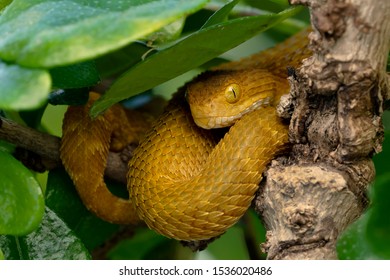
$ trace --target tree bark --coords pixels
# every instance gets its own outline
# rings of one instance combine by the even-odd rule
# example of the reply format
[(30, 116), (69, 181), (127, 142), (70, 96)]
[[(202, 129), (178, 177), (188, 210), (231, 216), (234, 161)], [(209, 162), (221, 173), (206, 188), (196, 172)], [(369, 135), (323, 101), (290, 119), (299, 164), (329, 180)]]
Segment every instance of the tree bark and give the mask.
[(383, 129), (381, 119), (384, 101), (389, 99), (389, 79), (386, 73), (386, 67), (390, 44), (390, 0), (365, 1), (361, 0), (291, 0), (291, 4), (303, 4), (309, 6), (313, 31), (310, 35), (313, 56), (305, 60), (301, 68), (294, 71), (289, 79), (291, 86), (290, 95), (278, 109), (282, 117), (293, 109), (290, 124), (290, 140), (293, 145), (292, 151), (288, 158), (279, 158), (273, 162), (266, 175), (266, 179), (255, 201), (255, 208), (262, 217), (267, 230), (267, 242), (261, 246), (268, 254), (268, 259), (337, 259), (336, 242), (343, 230), (360, 216), (369, 203), (366, 194), (369, 183), (374, 179), (375, 171), (371, 158), (374, 153), (380, 152), (383, 138)]

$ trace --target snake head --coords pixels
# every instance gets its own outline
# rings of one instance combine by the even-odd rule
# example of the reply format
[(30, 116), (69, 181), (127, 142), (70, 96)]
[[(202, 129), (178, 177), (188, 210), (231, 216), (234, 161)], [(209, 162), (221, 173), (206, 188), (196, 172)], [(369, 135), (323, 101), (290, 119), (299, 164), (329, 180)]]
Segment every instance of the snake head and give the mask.
[(235, 121), (239, 119), (245, 114), (265, 106), (273, 105), (275, 99), (276, 89), (275, 77), (268, 71), (264, 69), (248, 69), (244, 70), (219, 70), (206, 72), (200, 75), (193, 81), (187, 85), (186, 97), (190, 107), (192, 115), (196, 124), (201, 127), (207, 129), (224, 127), (233, 125)]

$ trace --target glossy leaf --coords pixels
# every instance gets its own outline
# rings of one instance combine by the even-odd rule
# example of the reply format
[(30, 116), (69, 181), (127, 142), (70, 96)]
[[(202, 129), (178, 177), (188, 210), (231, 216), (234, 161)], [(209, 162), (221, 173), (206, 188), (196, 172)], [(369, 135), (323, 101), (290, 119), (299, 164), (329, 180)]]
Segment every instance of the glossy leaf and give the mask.
[(50, 72), (52, 79), (53, 87), (57, 88), (66, 89), (79, 88), (88, 87), (97, 84), (100, 80), (100, 78), (97, 70), (94, 61), (88, 61), (68, 66), (58, 67), (51, 69)]
[(139, 38), (147, 35), (174, 21), (183, 16), (199, 9), (205, 4), (206, 0), (183, 1), (177, 0), (164, 0), (113, 1), (97, 0), (92, 2), (87, 0), (14, 0), (4, 12), (0, 18), (0, 56), (7, 61), (12, 61), (24, 66), (35, 67), (52, 67), (70, 64), (93, 58), (113, 50), (118, 49)]
[(23, 237), (7, 236), (0, 236), (0, 246), (4, 251), (6, 259), (23, 260), (75, 260), (90, 259), (89, 253), (82, 243), (67, 226), (54, 212), (47, 208), (41, 224), (37, 230)]
[(51, 85), (51, 79), (49, 74), (47, 71), (39, 69), (30, 69), (15, 65), (6, 64), (0, 61), (0, 82), (1, 86), (0, 97), (0, 108), (7, 110), (14, 110), (33, 109), (42, 106), (46, 101)]
[(173, 78), (206, 62), (252, 37), (256, 34), (285, 19), (293, 15), (301, 9), (293, 8), (275, 15), (266, 15), (240, 18), (215, 25), (200, 30), (179, 41), (175, 44), (157, 53), (150, 56), (129, 70), (116, 81), (105, 95), (95, 103), (91, 110), (91, 115), (95, 117), (102, 112), (114, 104), (122, 100), (147, 90), (161, 83)]
[(376, 259), (380, 258), (373, 252), (371, 247), (367, 241), (365, 235), (367, 228), (368, 213), (367, 213), (349, 227), (342, 235), (337, 242), (337, 246), (338, 258), (342, 260), (355, 260)]
[(113, 235), (119, 228), (119, 226), (105, 222), (95, 216), (88, 211), (82, 203), (71, 180), (64, 169), (56, 169), (49, 172), (46, 193), (46, 203), (75, 233), (83, 242), (86, 247), (91, 250), (102, 244), (107, 239)]
[(0, 195), (0, 234), (24, 235), (36, 229), (38, 226), (42, 218), (44, 210), (44, 201), (42, 192), (40, 186), (31, 172), (7, 152), (0, 151), (0, 176), (1, 180)]

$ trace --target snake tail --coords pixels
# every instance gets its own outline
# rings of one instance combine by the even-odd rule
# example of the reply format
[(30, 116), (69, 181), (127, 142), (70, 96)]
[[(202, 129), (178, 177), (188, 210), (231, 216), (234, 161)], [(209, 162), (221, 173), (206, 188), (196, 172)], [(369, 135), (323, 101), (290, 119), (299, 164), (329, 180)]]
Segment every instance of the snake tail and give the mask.
[(91, 93), (89, 103), (85, 106), (70, 106), (65, 114), (63, 124), (63, 134), (60, 151), (60, 155), (63, 165), (70, 176), (83, 203), (89, 210), (102, 219), (113, 223), (124, 224), (135, 224), (139, 222), (138, 217), (132, 204), (129, 200), (123, 199), (112, 194), (107, 187), (104, 178), (104, 173), (107, 162), (108, 154), (110, 150), (110, 145), (120, 146), (120, 141), (116, 140), (112, 142), (114, 131), (118, 135), (118, 129), (113, 125), (119, 121), (114, 119), (121, 115), (121, 111), (119, 107), (115, 107), (109, 110), (104, 114), (93, 120), (89, 116), (89, 110), (94, 100), (98, 98), (99, 94)]

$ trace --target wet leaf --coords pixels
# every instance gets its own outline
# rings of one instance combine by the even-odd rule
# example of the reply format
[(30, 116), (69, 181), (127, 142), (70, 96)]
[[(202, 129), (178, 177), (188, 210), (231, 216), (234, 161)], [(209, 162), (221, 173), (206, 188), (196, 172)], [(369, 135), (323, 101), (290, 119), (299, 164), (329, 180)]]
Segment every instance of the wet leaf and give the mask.
[(7, 110), (13, 110), (34, 109), (40, 107), (46, 102), (51, 86), (51, 79), (49, 74), (47, 71), (39, 69), (30, 69), (15, 65), (6, 64), (0, 61), (0, 83), (2, 88), (0, 92), (0, 108)]
[(31, 172), (18, 161), (8, 153), (0, 150), (0, 176), (1, 180), (0, 195), (0, 234), (20, 235), (24, 235), (36, 229), (38, 226), (42, 218), (44, 210), (44, 201), (42, 192), (40, 186)]
[(46, 193), (46, 203), (68, 226), (82, 241), (87, 248), (91, 250), (102, 244), (118, 230), (119, 226), (105, 222), (95, 216), (88, 211), (82, 203), (70, 178), (64, 169), (56, 169), (49, 172)]
[(131, 1), (127, 0), (115, 1), (98, 0), (94, 1), (82, 0), (14, 0), (3, 13), (0, 18), (0, 57), (7, 61), (12, 61), (28, 67), (50, 67), (66, 65), (90, 59), (111, 51), (118, 49), (139, 38), (143, 37), (184, 16), (199, 9), (205, 4), (206, 0), (183, 1), (177, 0), (145, 0)]
[(367, 214), (362, 216), (359, 220), (354, 223), (344, 232), (340, 238), (337, 243), (337, 248), (338, 258), (342, 260), (355, 260), (378, 259), (379, 257), (373, 253), (371, 246), (368, 243), (365, 235), (367, 228), (367, 222), (368, 218)]
[(89, 253), (82, 243), (67, 226), (56, 214), (47, 207), (41, 224), (37, 230), (23, 237), (7, 236), (0, 236), (0, 246), (4, 251), (6, 259), (21, 260), (75, 260), (90, 259)]

